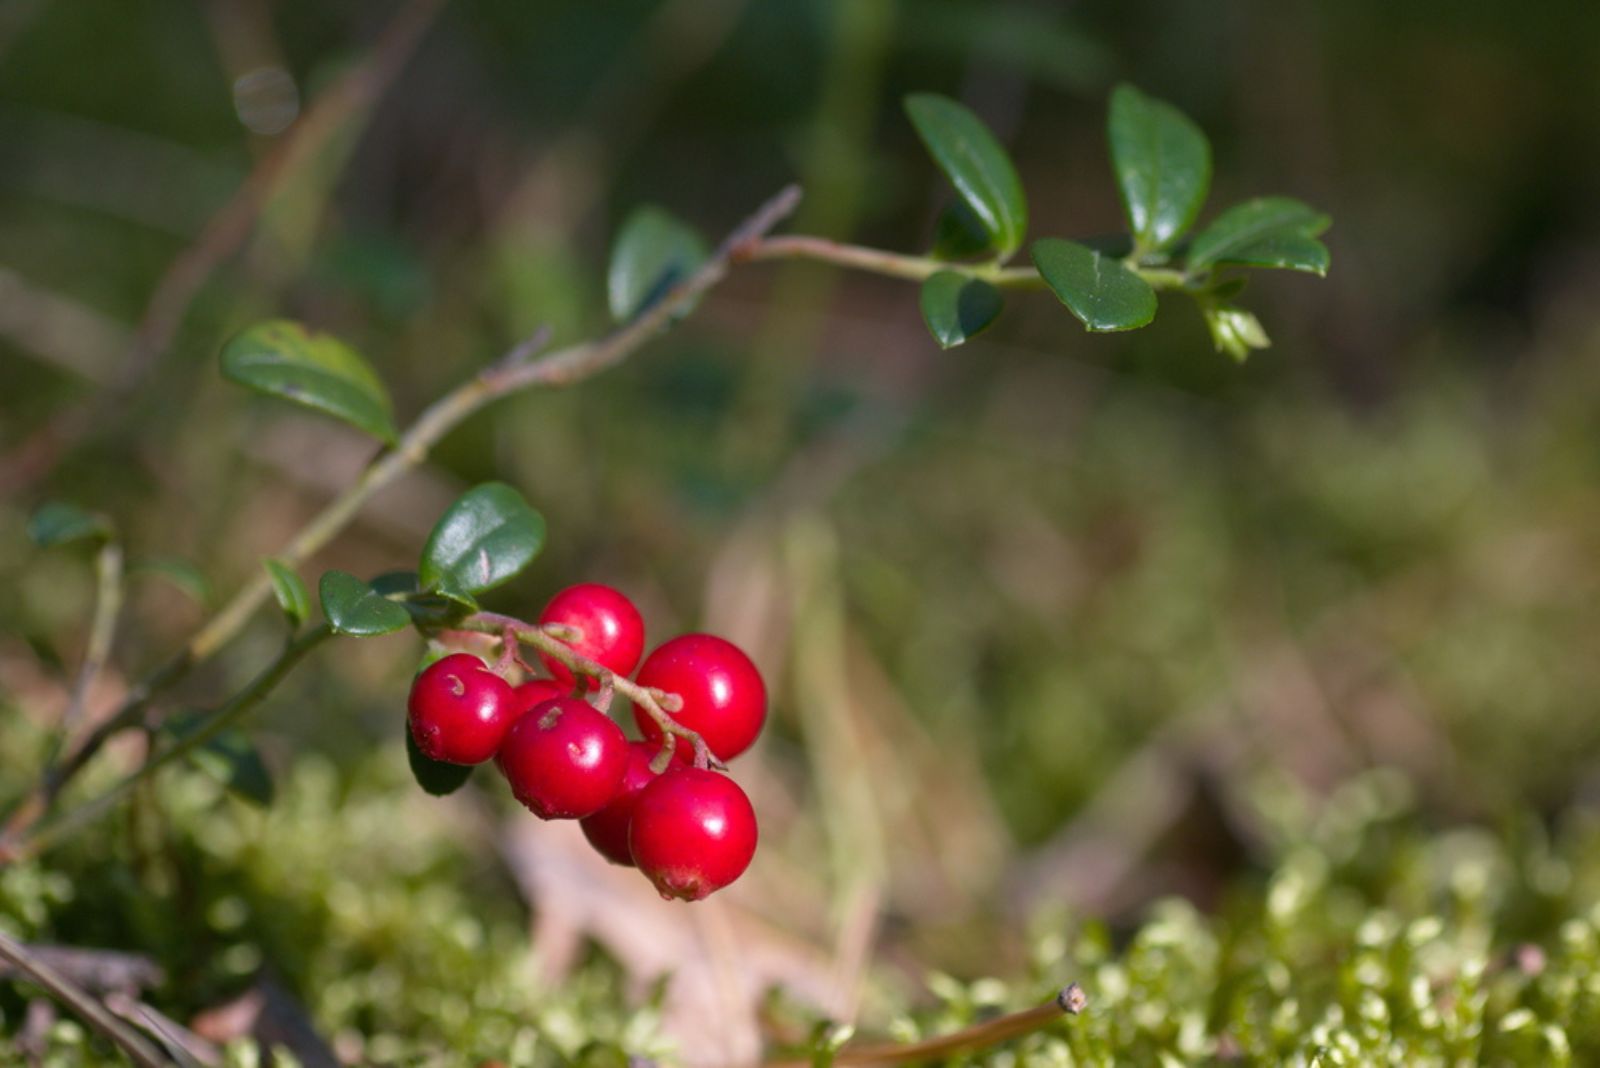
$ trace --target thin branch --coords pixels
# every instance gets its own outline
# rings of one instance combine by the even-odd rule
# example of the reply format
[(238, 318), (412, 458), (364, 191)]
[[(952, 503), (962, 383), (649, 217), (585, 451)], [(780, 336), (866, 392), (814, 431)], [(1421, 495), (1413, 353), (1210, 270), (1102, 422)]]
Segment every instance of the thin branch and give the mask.
[(109, 659), (123, 597), (123, 550), (116, 541), (107, 539), (97, 552), (95, 565), (96, 595), (84, 657), (66, 707), (46, 757), (46, 765), (54, 763), (83, 716), (92, 687)]
[[(1087, 998), (1079, 985), (1072, 982), (1049, 1003), (980, 1023), (946, 1035), (911, 1043), (883, 1043), (844, 1047), (832, 1059), (833, 1065), (842, 1067), (888, 1065), (943, 1059), (987, 1048), (1039, 1030), (1059, 1020), (1065, 1015), (1077, 1015), (1087, 1006)], [(762, 1068), (808, 1068), (813, 1062), (808, 1059), (769, 1062)]]
[(158, 753), (150, 757), (134, 771), (99, 795), (39, 826), (6, 847), (0, 860), (16, 860), (37, 856), (72, 833), (102, 816), (114, 805), (160, 769), (198, 749), (259, 704), (304, 656), (334, 635), (329, 626), (323, 624), (309, 630), (285, 646), (280, 655), (229, 701), (204, 716), (193, 729)]
[[(948, 271), (1009, 288), (1043, 289), (1048, 287), (1037, 270), (1031, 267), (1006, 268), (995, 262), (971, 264), (944, 260), (933, 257), (903, 254), (806, 235), (783, 235), (763, 239), (748, 246), (739, 258), (750, 261), (805, 259), (912, 281), (922, 281), (936, 273)], [(1194, 281), (1183, 272), (1166, 268), (1143, 266), (1130, 262), (1128, 266), (1155, 289), (1180, 289)]]
[(32, 953), (27, 947), (0, 930), (0, 958), (68, 1008), (121, 1049), (140, 1068), (168, 1068), (172, 1063), (141, 1036), (78, 985)]

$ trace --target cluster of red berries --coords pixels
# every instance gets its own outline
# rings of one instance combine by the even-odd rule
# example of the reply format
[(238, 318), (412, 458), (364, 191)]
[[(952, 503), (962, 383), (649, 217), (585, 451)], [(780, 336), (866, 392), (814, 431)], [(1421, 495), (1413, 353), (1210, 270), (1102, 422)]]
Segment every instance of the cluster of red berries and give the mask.
[[(533, 678), (514, 687), (475, 655), (458, 652), (436, 661), (415, 678), (408, 703), (410, 729), (419, 751), (431, 760), (466, 765), (482, 763), (493, 757), (520, 802), (542, 819), (577, 819), (592, 846), (613, 863), (639, 867), (664, 897), (698, 900), (738, 879), (753, 858), (757, 840), (756, 814), (743, 790), (723, 773), (694, 765), (693, 747), (679, 737), (668, 769), (657, 775), (651, 764), (662, 748), (663, 730), (648, 711), (635, 705), (634, 716), (645, 741), (629, 741), (615, 720), (584, 698), (596, 681), (573, 673), (564, 662), (541, 650), (540, 657), (551, 678)], [(701, 736), (710, 754), (724, 763), (748, 749), (759, 733), (766, 717), (766, 687), (754, 664), (737, 646), (713, 635), (687, 634), (660, 645), (644, 661), (635, 680), (640, 687), (677, 696), (673, 720)], [(581, 584), (557, 593), (538, 618), (539, 627), (554, 630), (572, 651), (625, 678), (638, 665), (644, 646), (644, 621), (628, 597), (605, 585)]]

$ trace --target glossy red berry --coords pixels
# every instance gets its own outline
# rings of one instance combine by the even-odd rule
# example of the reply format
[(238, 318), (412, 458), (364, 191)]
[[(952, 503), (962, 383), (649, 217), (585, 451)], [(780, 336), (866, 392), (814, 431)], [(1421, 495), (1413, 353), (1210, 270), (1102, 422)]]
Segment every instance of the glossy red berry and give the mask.
[[(670, 640), (651, 652), (636, 677), (639, 685), (676, 694), (682, 699), (682, 708), (671, 715), (682, 725), (700, 734), (713, 755), (727, 762), (751, 746), (765, 722), (767, 702), (765, 685), (757, 668), (735, 644), (709, 634), (688, 634)], [(635, 706), (635, 718), (646, 739), (659, 742), (662, 731), (647, 713)], [(680, 741), (674, 753), (684, 760), (692, 758), (692, 748)]]
[(431, 760), (467, 765), (482, 763), (494, 755), (521, 708), (509, 684), (474, 655), (461, 652), (444, 657), (421, 672), (413, 682), (408, 701), (408, 725), (419, 751)]
[(708, 770), (676, 765), (644, 787), (634, 804), (629, 836), (632, 859), (665, 899), (699, 900), (736, 880), (746, 869), (754, 856), (759, 832), (754, 811), (744, 791), (727, 776)]
[(563, 684), (550, 679), (535, 678), (527, 680), (515, 687), (519, 715), (538, 705), (554, 699), (571, 696), (573, 687), (569, 684)]
[(590, 844), (603, 856), (614, 864), (634, 866), (629, 844), (629, 831), (633, 809), (639, 793), (658, 776), (649, 767), (660, 747), (646, 742), (634, 741), (629, 743), (628, 763), (621, 785), (612, 800), (601, 810), (581, 820), (580, 825)]
[(612, 719), (581, 699), (566, 696), (538, 704), (519, 718), (507, 734), (495, 759), (517, 799), (542, 819), (581, 818), (599, 811), (616, 795), (628, 766), (628, 742), (621, 729)]
[[(547, 605), (539, 618), (539, 624), (558, 624), (575, 629), (579, 636), (566, 642), (578, 653), (597, 662), (618, 675), (627, 676), (637, 665), (644, 646), (644, 625), (640, 612), (626, 596), (613, 588), (600, 584), (588, 583), (570, 587), (556, 594)], [(574, 683), (572, 672), (563, 664), (541, 651), (541, 658), (554, 679), (571, 687)]]

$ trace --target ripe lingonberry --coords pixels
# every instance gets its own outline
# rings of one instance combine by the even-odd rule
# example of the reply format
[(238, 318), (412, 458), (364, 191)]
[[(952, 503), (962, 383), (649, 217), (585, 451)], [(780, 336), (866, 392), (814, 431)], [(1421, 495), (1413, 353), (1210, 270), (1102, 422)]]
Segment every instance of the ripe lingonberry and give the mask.
[(628, 765), (628, 744), (620, 726), (580, 698), (562, 697), (535, 706), (517, 720), (507, 733), (495, 759), (517, 799), (542, 819), (581, 818), (599, 811), (616, 795)]
[[(670, 640), (653, 651), (646, 659), (637, 676), (638, 685), (677, 694), (683, 702), (679, 711), (670, 714), (683, 726), (700, 734), (713, 755), (726, 762), (749, 748), (761, 730), (766, 716), (766, 688), (757, 668), (738, 647), (721, 638), (706, 634), (688, 634)], [(651, 716), (636, 705), (634, 716), (646, 739), (659, 742), (662, 731)], [(680, 740), (674, 752), (682, 759), (692, 758), (692, 748)]]
[(526, 681), (515, 687), (515, 692), (518, 704), (519, 713), (529, 711), (535, 706), (557, 698), (569, 696), (572, 692), (572, 685), (563, 684), (550, 679), (535, 678)]
[[(606, 585), (587, 583), (570, 587), (556, 594), (547, 605), (539, 618), (539, 624), (559, 624), (573, 629), (579, 636), (565, 642), (577, 652), (619, 675), (627, 676), (638, 663), (644, 644), (644, 623), (638, 610), (624, 594)], [(541, 651), (540, 656), (555, 681), (573, 686), (573, 674), (566, 665)], [(585, 686), (592, 685), (592, 680), (585, 680)]]
[(727, 776), (705, 769), (675, 766), (645, 786), (634, 803), (629, 836), (632, 859), (665, 899), (699, 900), (736, 880), (747, 869), (756, 849), (758, 830), (754, 810), (743, 790)]
[(634, 866), (629, 844), (629, 831), (634, 805), (640, 792), (657, 777), (649, 766), (660, 748), (647, 742), (633, 741), (629, 743), (627, 768), (617, 793), (604, 808), (579, 822), (586, 837), (595, 850), (612, 863), (625, 866)]
[(409, 728), (420, 752), (431, 760), (464, 765), (482, 763), (494, 755), (521, 708), (509, 684), (474, 655), (458, 652), (444, 657), (421, 672), (413, 682), (408, 701)]

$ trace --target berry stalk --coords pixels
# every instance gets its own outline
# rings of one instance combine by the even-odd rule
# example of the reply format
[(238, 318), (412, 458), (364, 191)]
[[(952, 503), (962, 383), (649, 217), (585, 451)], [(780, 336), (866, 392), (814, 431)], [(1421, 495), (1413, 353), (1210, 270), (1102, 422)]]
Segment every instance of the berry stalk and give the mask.
[(695, 767), (723, 769), (721, 762), (715, 759), (699, 733), (684, 726), (663, 709), (663, 703), (678, 702), (677, 695), (666, 694), (641, 686), (577, 652), (548, 630), (507, 615), (489, 612), (480, 612), (455, 625), (452, 629), (483, 632), (497, 635), (504, 641), (525, 643), (563, 664), (572, 672), (597, 680), (608, 704), (611, 692), (624, 694), (648, 715), (663, 731), (662, 758), (657, 758), (665, 767), (679, 736), (693, 746)]

